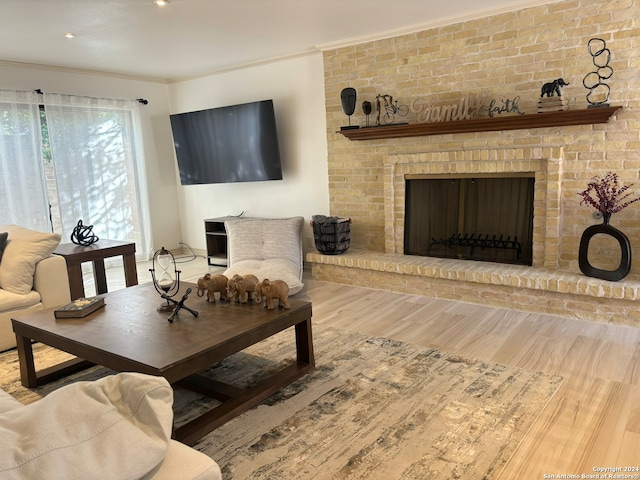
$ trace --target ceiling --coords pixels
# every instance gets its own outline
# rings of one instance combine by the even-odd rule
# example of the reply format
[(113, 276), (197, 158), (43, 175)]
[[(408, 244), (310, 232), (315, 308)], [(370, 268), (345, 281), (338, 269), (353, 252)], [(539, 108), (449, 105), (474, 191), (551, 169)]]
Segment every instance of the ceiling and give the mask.
[[(332, 47), (337, 47), (424, 29), (429, 27), (552, 2), (557, 0), (396, 0), (172, 0), (165, 7), (159, 7), (150, 0), (2, 0), (0, 7), (0, 62), (12, 64), (16, 62), (136, 76), (159, 81), (173, 81), (300, 55)], [(67, 31), (77, 36), (71, 40), (62, 36)]]

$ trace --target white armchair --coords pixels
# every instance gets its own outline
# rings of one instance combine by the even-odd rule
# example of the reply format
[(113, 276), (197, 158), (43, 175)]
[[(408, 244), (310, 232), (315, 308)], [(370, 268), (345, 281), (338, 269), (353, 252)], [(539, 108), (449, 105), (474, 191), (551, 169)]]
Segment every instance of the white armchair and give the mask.
[(302, 281), (303, 269), (303, 246), (302, 237), (304, 218), (300, 216), (289, 218), (276, 219), (260, 218), (240, 218), (226, 221), (225, 226), (227, 233), (228, 251), (228, 269), (223, 273), (229, 278), (236, 274), (242, 275), (253, 274), (261, 281), (265, 279), (285, 281), (289, 287), (289, 295), (294, 295), (302, 290), (304, 286)]

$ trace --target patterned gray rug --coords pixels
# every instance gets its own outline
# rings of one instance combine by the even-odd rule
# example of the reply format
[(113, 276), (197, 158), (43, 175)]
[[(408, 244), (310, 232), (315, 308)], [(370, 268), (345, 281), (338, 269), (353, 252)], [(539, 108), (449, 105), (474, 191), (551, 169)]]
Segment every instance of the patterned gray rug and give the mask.
[[(292, 480), (321, 479), (402, 479), (411, 480), (433, 478), (490, 479), (497, 476), (535, 420), (562, 382), (562, 378), (450, 355), (439, 351), (388, 339), (370, 337), (337, 329), (314, 326), (314, 337), (317, 368), (313, 372), (269, 398), (260, 405), (205, 436), (194, 446), (220, 463), (225, 480), (264, 479)], [(284, 332), (211, 368), (207, 373), (217, 379), (248, 385), (290, 360), (293, 352), (293, 332)], [(26, 404), (70, 381), (94, 379), (113, 372), (97, 367), (34, 390), (20, 387), (16, 353), (0, 354), (0, 386)], [(216, 403), (197, 394), (177, 389), (175, 404), (178, 425)], [(55, 362), (65, 355), (39, 344), (34, 350), (36, 357)]]

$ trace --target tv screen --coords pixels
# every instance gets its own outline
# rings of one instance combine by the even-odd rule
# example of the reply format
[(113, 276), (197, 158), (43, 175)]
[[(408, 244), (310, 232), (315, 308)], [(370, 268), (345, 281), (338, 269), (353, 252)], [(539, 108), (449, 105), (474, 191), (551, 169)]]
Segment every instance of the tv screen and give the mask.
[(272, 99), (256, 102), (171, 115), (170, 118), (180, 178), (182, 185), (282, 180), (281, 164), (274, 109)]

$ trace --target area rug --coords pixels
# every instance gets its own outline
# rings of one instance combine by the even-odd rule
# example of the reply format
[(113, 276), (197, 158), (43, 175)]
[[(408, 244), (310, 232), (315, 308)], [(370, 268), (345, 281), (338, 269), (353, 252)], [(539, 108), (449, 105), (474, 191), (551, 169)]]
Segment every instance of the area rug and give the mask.
[[(317, 369), (270, 397), (259, 405), (202, 438), (194, 447), (217, 461), (221, 466), (224, 479), (332, 480), (341, 479), (403, 479), (410, 480), (434, 478), (491, 479), (497, 476), (535, 420), (561, 384), (563, 378), (462, 357), (389, 339), (372, 337), (337, 329), (313, 326)], [(292, 359), (294, 335), (289, 330), (235, 355), (206, 372), (217, 379), (247, 386)], [(70, 381), (94, 379), (113, 372), (97, 367), (31, 391), (20, 385), (16, 353), (0, 354), (0, 386), (26, 404)], [(180, 424), (216, 403), (197, 394), (177, 389), (175, 397), (176, 424)], [(34, 351), (36, 357), (51, 361), (63, 354), (38, 344)]]

